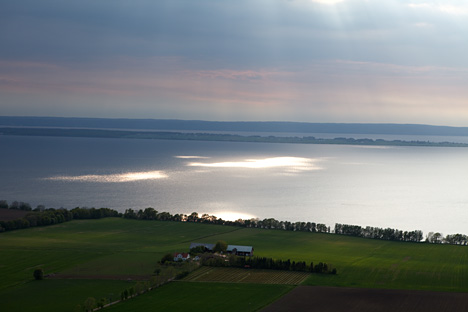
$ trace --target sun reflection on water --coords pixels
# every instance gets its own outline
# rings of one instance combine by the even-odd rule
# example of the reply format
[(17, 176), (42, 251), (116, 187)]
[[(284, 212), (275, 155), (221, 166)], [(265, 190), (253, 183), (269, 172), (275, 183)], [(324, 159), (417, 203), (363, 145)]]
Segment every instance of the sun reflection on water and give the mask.
[(207, 159), (210, 157), (200, 156), (185, 155), (182, 155), (178, 156), (174, 156), (175, 158), (184, 159)]
[(208, 163), (196, 162), (192, 162), (187, 164), (187, 166), (200, 167), (234, 168), (249, 168), (253, 169), (270, 168), (288, 168), (297, 171), (317, 170), (322, 169), (315, 164), (316, 160), (310, 158), (294, 157), (270, 157), (272, 158), (256, 159), (246, 159), (241, 161), (219, 162)]
[(57, 176), (45, 178), (45, 180), (59, 181), (78, 182), (88, 182), (107, 183), (111, 183), (130, 182), (144, 180), (152, 180), (166, 178), (168, 177), (164, 172), (160, 171), (147, 171), (143, 172), (129, 172), (121, 174), (95, 175), (64, 176)]
[(237, 212), (233, 211), (221, 211), (211, 214), (218, 218), (229, 221), (235, 221), (239, 219), (241, 219), (243, 220), (255, 218), (255, 216), (244, 213)]

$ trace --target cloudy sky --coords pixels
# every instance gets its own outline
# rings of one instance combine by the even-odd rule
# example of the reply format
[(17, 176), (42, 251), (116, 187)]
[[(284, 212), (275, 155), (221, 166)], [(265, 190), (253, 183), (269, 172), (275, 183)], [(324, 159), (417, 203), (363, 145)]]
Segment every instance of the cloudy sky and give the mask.
[(164, 118), (216, 120), (276, 120), (318, 122), (383, 122), (467, 126), (468, 117), (468, 0), (427, 1), (409, 0), (178, 0), (88, 0), (74, 1), (0, 0), (0, 115), (70, 116), (91, 117)]

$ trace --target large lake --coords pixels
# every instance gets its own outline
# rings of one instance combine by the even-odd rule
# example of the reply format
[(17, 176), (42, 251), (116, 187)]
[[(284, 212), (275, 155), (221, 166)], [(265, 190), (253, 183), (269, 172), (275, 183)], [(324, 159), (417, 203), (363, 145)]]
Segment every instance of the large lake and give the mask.
[(468, 233), (468, 148), (414, 147), (368, 147), (333, 145), (314, 145), (147, 140), (0, 136), (0, 199), (24, 201), (33, 205), (43, 204), (49, 207), (109, 207), (123, 212), (126, 208), (141, 209), (152, 206), (159, 211), (168, 211), (172, 213), (209, 213), (226, 219), (257, 217), (261, 219), (271, 217), (281, 220), (325, 223), (333, 228), (335, 222), (341, 223), (396, 228), (403, 230), (438, 231), (444, 234)]

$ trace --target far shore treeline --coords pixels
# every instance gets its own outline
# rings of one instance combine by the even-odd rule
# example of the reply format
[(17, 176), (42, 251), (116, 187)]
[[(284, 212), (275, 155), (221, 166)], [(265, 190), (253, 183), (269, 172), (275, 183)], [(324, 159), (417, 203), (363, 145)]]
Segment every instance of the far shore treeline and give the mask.
[[(189, 214), (172, 214), (168, 212), (159, 212), (153, 208), (149, 207), (143, 210), (126, 209), (124, 213), (108, 208), (97, 208), (77, 207), (70, 210), (63, 208), (47, 208), (42, 204), (33, 209), (28, 203), (15, 201), (10, 204), (5, 200), (0, 200), (0, 232), (10, 231), (32, 227), (52, 225), (76, 219), (97, 219), (111, 217), (119, 217), (128, 219), (185, 222), (203, 223), (251, 228), (272, 229), (290, 231), (296, 231), (316, 233), (326, 233), (392, 241), (415, 242), (439, 243), (459, 245), (468, 245), (468, 236), (463, 234), (453, 234), (444, 236), (438, 232), (429, 232), (424, 240), (423, 232), (419, 230), (409, 231), (403, 231), (396, 229), (342, 224), (336, 223), (332, 231), (328, 225), (312, 222), (299, 222), (279, 221), (273, 218), (261, 219), (239, 219), (235, 221), (224, 220), (212, 215), (204, 214), (200, 215), (196, 212)], [(21, 216), (17, 214), (15, 218), (4, 218), (5, 212), (18, 212)]]
[(94, 129), (73, 129), (51, 128), (33, 128), (11, 127), (0, 127), (0, 135), (33, 136), (74, 137), (103, 138), (146, 139), (171, 140), (210, 141), (233, 142), (274, 143), (315, 144), (361, 145), (362, 146), (402, 146), (447, 147), (468, 147), (468, 143), (446, 142), (435, 142), (414, 140), (410, 141), (397, 140), (371, 139), (367, 138), (357, 139), (350, 137), (337, 137), (332, 139), (322, 138), (317, 138), (313, 136), (293, 137), (249, 135), (218, 133), (190, 132), (192, 133), (169, 131), (148, 131), (126, 130)]

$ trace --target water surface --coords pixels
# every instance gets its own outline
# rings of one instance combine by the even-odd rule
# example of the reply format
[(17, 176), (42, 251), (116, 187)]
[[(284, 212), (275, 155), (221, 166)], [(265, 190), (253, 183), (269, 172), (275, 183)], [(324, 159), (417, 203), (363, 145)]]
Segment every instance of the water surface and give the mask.
[(405, 230), (439, 231), (445, 233), (468, 233), (465, 225), (468, 218), (468, 149), (437, 147), (379, 147), (223, 142), (82, 138), (0, 136), (0, 174), (0, 199), (24, 201), (33, 205), (43, 204), (49, 207), (107, 207), (122, 211), (128, 208), (141, 209), (152, 207), (159, 211), (188, 214), (194, 211), (212, 214), (225, 218), (272, 217), (280, 220), (321, 222), (333, 227), (335, 222), (342, 223), (397, 228)]

